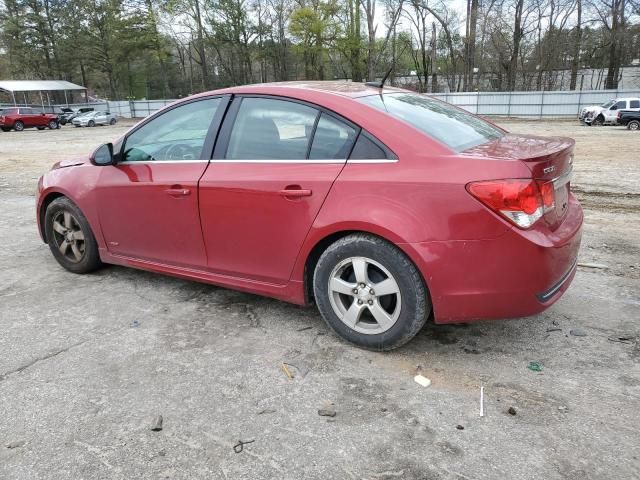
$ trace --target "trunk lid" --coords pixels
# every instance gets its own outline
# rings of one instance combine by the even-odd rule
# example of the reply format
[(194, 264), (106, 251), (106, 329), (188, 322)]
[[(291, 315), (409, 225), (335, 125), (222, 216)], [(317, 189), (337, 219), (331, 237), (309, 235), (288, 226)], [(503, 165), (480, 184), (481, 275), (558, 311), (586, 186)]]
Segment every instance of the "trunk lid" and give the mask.
[(543, 217), (551, 229), (555, 230), (561, 223), (567, 213), (573, 160), (573, 151), (575, 143), (573, 139), (562, 137), (542, 137), (530, 135), (519, 135), (507, 134), (497, 140), (468, 149), (463, 154), (497, 159), (521, 161), (530, 169), (532, 178), (542, 183), (553, 182), (554, 198), (554, 207), (546, 210)]

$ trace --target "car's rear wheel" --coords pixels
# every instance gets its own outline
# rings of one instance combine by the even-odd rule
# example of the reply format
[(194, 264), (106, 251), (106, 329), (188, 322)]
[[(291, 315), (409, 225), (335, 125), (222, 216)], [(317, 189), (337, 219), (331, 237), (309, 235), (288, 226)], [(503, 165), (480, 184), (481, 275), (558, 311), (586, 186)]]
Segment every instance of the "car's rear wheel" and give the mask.
[(88, 123), (89, 128), (90, 127), (94, 127), (96, 125), (94, 121), (92, 120), (91, 119)]
[(74, 273), (87, 273), (93, 271), (101, 266), (97, 243), (86, 218), (77, 206), (66, 197), (60, 197), (52, 202), (48, 207), (45, 214), (45, 232), (50, 249), (54, 257), (62, 267)]
[(110, 125), (115, 125), (116, 123), (116, 119), (114, 118), (112, 118), (109, 122)]
[(640, 128), (640, 122), (635, 120), (633, 120), (628, 123), (627, 128), (631, 130), (639, 130)]
[(419, 272), (406, 255), (395, 246), (375, 236), (366, 234), (352, 234), (335, 242), (322, 254), (316, 266), (313, 281), (315, 299), (322, 316), (330, 327), (343, 338), (361, 347), (373, 350), (389, 350), (403, 345), (416, 335), (424, 325), (431, 310), (429, 295)]
[(1, 130), (4, 132), (8, 132), (12, 129), (9, 127), (1, 127)]
[(57, 129), (58, 127), (58, 123), (54, 120), (52, 120), (48, 122), (48, 125), (49, 129)]
[(23, 122), (18, 120), (14, 123), (14, 127), (15, 131), (23, 131), (24, 129), (24, 124)]

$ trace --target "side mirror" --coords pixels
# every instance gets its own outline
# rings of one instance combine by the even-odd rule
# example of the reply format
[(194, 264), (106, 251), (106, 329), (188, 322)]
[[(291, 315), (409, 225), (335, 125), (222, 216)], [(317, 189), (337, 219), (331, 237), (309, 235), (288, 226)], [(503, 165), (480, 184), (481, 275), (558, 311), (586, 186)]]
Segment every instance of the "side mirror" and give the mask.
[(106, 143), (97, 148), (91, 156), (90, 160), (93, 165), (99, 166), (103, 166), (114, 165), (115, 161), (113, 153), (113, 143)]

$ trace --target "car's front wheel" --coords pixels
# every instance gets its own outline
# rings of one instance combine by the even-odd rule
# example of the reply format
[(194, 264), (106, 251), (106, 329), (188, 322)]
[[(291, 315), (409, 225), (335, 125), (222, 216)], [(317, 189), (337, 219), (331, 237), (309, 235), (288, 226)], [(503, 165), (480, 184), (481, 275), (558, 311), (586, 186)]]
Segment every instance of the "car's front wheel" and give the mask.
[(640, 121), (632, 120), (627, 124), (627, 128), (631, 130), (639, 130), (640, 128)]
[(23, 122), (18, 120), (14, 123), (14, 127), (13, 127), (15, 131), (23, 131), (24, 129), (24, 124)]
[(95, 127), (96, 124), (95, 123), (93, 120), (91, 120), (88, 122), (88, 126), (91, 127)]
[(45, 215), (45, 231), (49, 247), (54, 257), (62, 267), (74, 273), (87, 273), (93, 271), (101, 266), (97, 243), (87, 220), (79, 208), (66, 197), (60, 197), (53, 201), (47, 208)]
[(58, 123), (54, 120), (52, 120), (48, 122), (48, 128), (53, 130), (59, 128), (58, 125)]
[(324, 319), (333, 330), (347, 340), (361, 347), (373, 350), (390, 350), (404, 344), (414, 337), (424, 325), (431, 310), (429, 295), (419, 272), (407, 256), (395, 246), (380, 238), (366, 234), (352, 234), (335, 242), (322, 254), (316, 266), (313, 281), (315, 300)]

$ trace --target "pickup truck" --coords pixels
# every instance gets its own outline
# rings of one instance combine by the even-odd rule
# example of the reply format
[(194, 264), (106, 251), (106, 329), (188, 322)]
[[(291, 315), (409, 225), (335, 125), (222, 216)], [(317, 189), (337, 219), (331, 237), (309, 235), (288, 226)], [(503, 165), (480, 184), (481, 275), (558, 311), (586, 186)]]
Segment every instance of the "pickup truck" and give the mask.
[(624, 110), (620, 110), (617, 115), (617, 123), (620, 125), (626, 125), (628, 129), (633, 130), (640, 130), (640, 111)]
[(621, 110), (640, 110), (640, 98), (635, 97), (633, 98), (618, 98), (611, 100), (600, 106), (595, 105), (583, 107), (579, 115), (579, 120), (588, 125), (598, 126), (608, 124), (616, 124), (617, 118), (617, 112)]

